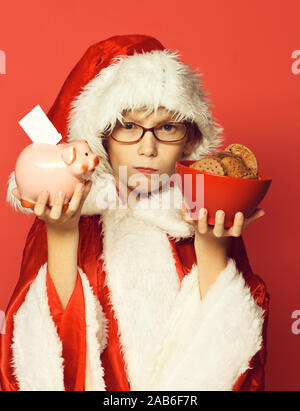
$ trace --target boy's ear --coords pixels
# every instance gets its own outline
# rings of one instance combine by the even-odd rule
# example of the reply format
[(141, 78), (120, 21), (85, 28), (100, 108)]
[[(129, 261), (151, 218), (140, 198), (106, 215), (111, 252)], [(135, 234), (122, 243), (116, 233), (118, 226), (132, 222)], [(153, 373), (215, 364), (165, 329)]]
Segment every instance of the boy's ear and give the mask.
[(198, 141), (202, 139), (202, 134), (196, 124), (192, 124), (190, 128), (189, 127), (188, 137), (185, 144), (183, 151), (183, 154), (186, 155), (190, 154), (193, 150), (194, 146), (196, 143)]

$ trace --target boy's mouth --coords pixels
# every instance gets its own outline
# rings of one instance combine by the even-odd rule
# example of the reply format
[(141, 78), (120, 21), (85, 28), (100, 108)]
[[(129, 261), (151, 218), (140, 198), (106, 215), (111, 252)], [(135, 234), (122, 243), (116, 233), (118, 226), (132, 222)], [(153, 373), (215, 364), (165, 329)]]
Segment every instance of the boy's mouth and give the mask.
[(149, 174), (157, 172), (158, 170), (151, 168), (138, 167), (134, 167), (134, 169), (135, 169), (142, 173), (151, 173)]

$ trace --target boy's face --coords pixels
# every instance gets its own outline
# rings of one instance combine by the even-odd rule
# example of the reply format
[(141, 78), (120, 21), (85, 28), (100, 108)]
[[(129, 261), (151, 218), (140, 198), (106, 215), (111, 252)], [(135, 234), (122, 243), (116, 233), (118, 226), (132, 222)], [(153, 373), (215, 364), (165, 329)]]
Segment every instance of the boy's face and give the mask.
[[(170, 144), (162, 142), (157, 140), (151, 131), (146, 131), (142, 139), (136, 143), (130, 144), (123, 144), (114, 140), (110, 135), (107, 140), (107, 149), (111, 165), (114, 171), (116, 182), (119, 188), (121, 183), (123, 187), (127, 186), (127, 193), (133, 190), (143, 193), (148, 193), (161, 187), (166, 182), (167, 176), (172, 176), (175, 172), (175, 165), (178, 160), (182, 158), (183, 154), (188, 154), (192, 151), (195, 139), (191, 132), (188, 132), (184, 139)], [(174, 114), (168, 112), (161, 106), (156, 113), (153, 112), (146, 117), (142, 117), (144, 110), (127, 111), (123, 116), (125, 123), (134, 123), (148, 128), (174, 121)], [(155, 169), (154, 174), (149, 174), (137, 169), (142, 167)], [(124, 175), (124, 169), (120, 172), (119, 166), (125, 166), (126, 173)]]

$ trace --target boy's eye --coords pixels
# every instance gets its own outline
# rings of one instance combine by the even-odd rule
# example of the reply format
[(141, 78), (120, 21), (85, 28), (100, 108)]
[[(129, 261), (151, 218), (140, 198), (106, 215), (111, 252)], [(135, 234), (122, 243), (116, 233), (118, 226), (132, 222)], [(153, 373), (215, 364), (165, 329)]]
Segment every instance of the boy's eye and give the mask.
[(123, 127), (128, 130), (130, 130), (134, 128), (134, 124), (130, 123), (124, 123), (124, 126)]
[(171, 131), (173, 127), (174, 129), (175, 127), (175, 126), (171, 124), (165, 124), (161, 126), (161, 129), (164, 131)]

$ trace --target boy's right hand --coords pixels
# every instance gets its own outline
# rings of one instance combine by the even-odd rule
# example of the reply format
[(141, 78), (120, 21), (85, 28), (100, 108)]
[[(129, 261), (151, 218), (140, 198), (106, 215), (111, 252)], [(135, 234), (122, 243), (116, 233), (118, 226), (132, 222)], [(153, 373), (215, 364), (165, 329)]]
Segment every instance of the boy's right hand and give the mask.
[[(84, 184), (80, 183), (76, 184), (75, 190), (67, 209), (63, 212), (63, 208), (65, 193), (62, 193), (62, 198), (57, 193), (54, 201), (54, 205), (50, 209), (47, 205), (49, 195), (49, 191), (41, 192), (40, 194), (34, 208), (34, 214), (45, 222), (48, 228), (55, 230), (68, 231), (76, 229), (78, 225), (81, 214), (81, 209), (86, 198), (90, 190), (92, 182), (88, 181)], [(46, 196), (42, 196), (44, 192)]]

